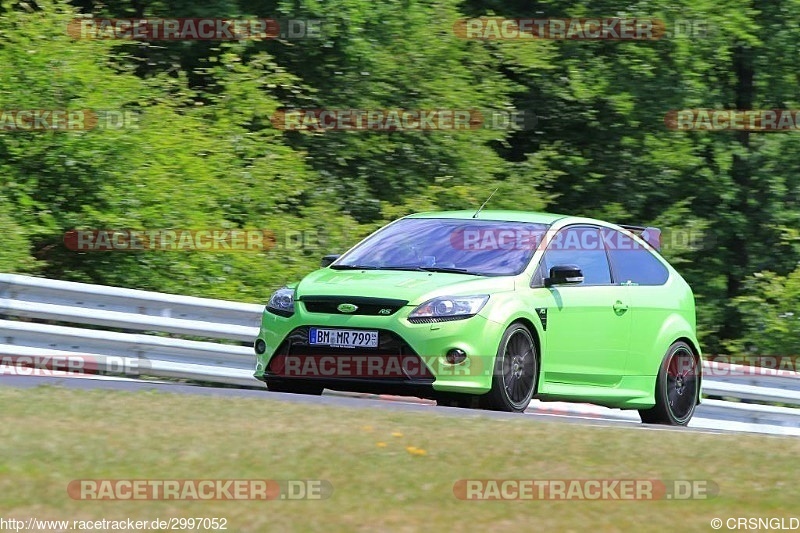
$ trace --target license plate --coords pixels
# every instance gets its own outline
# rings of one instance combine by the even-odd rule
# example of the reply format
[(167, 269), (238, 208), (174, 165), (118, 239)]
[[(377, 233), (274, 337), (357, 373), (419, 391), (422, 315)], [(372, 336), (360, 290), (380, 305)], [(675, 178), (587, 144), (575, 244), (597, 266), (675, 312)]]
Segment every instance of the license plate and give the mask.
[(310, 328), (309, 335), (309, 345), (321, 345), (337, 347), (345, 347), (352, 348), (359, 347), (374, 348), (378, 346), (378, 331), (370, 330), (354, 330), (338, 329)]

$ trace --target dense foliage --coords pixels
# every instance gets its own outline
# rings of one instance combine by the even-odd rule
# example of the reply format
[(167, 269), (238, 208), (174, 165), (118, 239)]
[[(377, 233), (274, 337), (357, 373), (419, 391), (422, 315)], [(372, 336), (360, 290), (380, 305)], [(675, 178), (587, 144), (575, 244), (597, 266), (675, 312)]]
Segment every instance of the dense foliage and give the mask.
[[(3, 3), (0, 24), (0, 109), (126, 109), (140, 116), (138, 129), (96, 129), (83, 132), (0, 132), (0, 271), (230, 299), (263, 301), (274, 288), (315, 268), (322, 254), (341, 250), (383, 223), (404, 214), (427, 209), (476, 207), (497, 187), (491, 206), (594, 216), (621, 223), (654, 224), (666, 229), (665, 253), (693, 286), (697, 295), (700, 332), (706, 351), (733, 350), (796, 354), (800, 348), (800, 236), (800, 160), (795, 155), (800, 133), (692, 132), (668, 130), (663, 121), (668, 110), (697, 108), (742, 109), (800, 108), (800, 87), (795, 62), (800, 44), (800, 4), (790, 0), (768, 2), (691, 0), (610, 2), (602, 0), (523, 2), (508, 0), (443, 0), (438, 2), (342, 0), (251, 1), (221, 0), (199, 4), (183, 0), (100, 2), (41, 0)], [(170, 41), (75, 40), (66, 33), (70, 19), (89, 15), (111, 17), (265, 17), (321, 20), (322, 37), (302, 40)], [(536, 127), (514, 130), (396, 132), (280, 131), (269, 119), (280, 108), (447, 109), (517, 110), (538, 116)], [(650, 41), (466, 40), (453, 34), (456, 19), (487, 15), (510, 17), (638, 16), (664, 20), (669, 29), (694, 20), (704, 30)], [(63, 233), (71, 228), (269, 228), (277, 233), (277, 247), (264, 254), (179, 252), (76, 253), (63, 247)]]

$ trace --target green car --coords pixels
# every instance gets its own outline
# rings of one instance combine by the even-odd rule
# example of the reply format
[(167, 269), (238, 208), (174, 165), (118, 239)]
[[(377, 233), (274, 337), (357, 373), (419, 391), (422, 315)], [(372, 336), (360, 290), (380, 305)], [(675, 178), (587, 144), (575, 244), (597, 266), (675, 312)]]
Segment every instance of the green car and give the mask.
[(275, 292), (266, 305), (256, 343), (256, 378), (264, 381), (270, 391), (317, 394), (326, 389), (430, 397), (443, 405), (523, 412), (532, 399), (583, 402), (623, 409), (638, 409), (643, 422), (686, 426), (700, 400), (701, 354), (696, 336), (694, 298), (690, 287), (659, 253), (658, 229), (616, 225), (593, 219), (544, 213), (478, 210), (423, 213), (407, 216), (383, 227), (340, 256), (325, 256), (322, 268)]

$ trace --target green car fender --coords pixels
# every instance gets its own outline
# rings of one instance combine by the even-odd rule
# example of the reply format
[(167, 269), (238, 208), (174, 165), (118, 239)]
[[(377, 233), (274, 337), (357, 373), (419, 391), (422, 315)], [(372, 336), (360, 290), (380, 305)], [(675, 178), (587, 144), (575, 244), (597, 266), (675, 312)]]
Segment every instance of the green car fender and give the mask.
[[(698, 404), (700, 403), (702, 384), (702, 353), (700, 349), (700, 345), (694, 333), (694, 329), (684, 317), (677, 313), (672, 313), (664, 322), (653, 345), (653, 352), (661, 354), (655, 369), (656, 374), (657, 373), (662, 360), (668, 349), (675, 341), (684, 341), (690, 346), (698, 361), (698, 377), (697, 398)], [(647, 374), (647, 369), (642, 372)]]
[[(519, 292), (509, 291), (508, 292), (496, 293), (491, 296), (491, 307), (486, 315), (487, 319), (502, 325), (500, 329), (504, 331), (517, 322), (524, 324), (530, 331), (536, 343), (538, 357), (540, 362), (546, 350), (546, 337), (542, 319), (536, 312), (538, 299), (533, 291), (526, 297), (520, 298)], [(544, 300), (540, 304), (544, 306)], [(500, 337), (496, 339), (499, 343)], [(532, 291), (535, 289), (526, 289)]]

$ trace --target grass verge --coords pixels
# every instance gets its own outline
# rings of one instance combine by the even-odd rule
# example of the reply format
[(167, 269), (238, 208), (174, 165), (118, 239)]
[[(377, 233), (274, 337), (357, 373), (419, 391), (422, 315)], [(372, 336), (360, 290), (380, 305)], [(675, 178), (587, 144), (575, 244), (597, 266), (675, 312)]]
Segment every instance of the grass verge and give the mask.
[[(677, 527), (683, 530), (709, 531), (712, 517), (791, 517), (796, 503), (800, 440), (793, 438), (603, 427), (546, 422), (524, 416), (511, 420), (492, 420), (480, 415), (459, 417), (427, 413), (305, 405), (262, 399), (176, 395), (160, 392), (89, 391), (44, 387), (32, 389), (0, 389), (0, 518), (147, 520), (174, 517), (227, 517), (228, 531), (327, 530), (331, 531), (502, 530), (662, 530)], [(69, 498), (66, 487), (73, 479), (320, 479), (330, 481), (335, 491), (330, 499), (311, 501), (82, 501)], [(720, 494), (712, 499), (681, 501), (460, 501), (453, 494), (455, 480), (472, 479), (653, 479), (710, 480), (719, 486)]]

